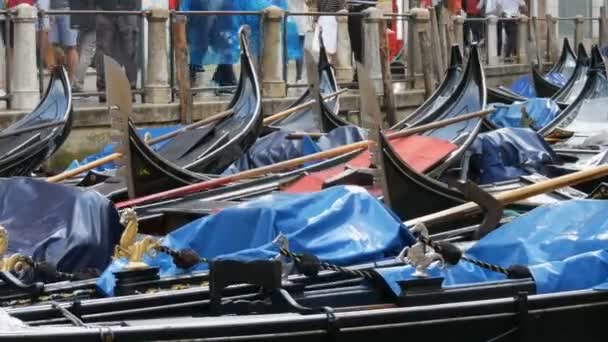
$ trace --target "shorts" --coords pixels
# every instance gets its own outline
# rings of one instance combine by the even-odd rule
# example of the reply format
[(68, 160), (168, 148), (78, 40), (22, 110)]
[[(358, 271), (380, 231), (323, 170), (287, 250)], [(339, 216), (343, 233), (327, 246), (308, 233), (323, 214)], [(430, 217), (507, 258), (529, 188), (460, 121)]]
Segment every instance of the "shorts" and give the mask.
[(71, 28), (70, 15), (59, 15), (51, 17), (51, 30), (49, 35), (51, 43), (65, 47), (77, 47), (78, 30)]

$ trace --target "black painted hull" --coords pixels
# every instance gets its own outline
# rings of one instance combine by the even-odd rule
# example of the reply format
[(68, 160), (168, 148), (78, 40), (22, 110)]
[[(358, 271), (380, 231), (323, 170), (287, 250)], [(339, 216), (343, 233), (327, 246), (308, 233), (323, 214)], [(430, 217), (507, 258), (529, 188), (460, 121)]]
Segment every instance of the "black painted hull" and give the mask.
[(462, 75), (463, 62), (461, 53), (459, 47), (456, 45), (451, 48), (451, 55), (450, 64), (442, 82), (436, 90), (423, 104), (401, 121), (391, 128), (393, 130), (400, 130), (413, 125), (424, 117), (428, 115), (432, 116), (435, 111), (450, 98), (457, 86)]
[[(182, 133), (171, 141), (169, 146), (157, 153), (138, 136), (132, 124), (130, 126), (129, 135), (132, 166), (130, 168), (134, 182), (134, 193), (138, 197), (202, 181), (209, 179), (203, 174), (220, 173), (233, 162), (242, 156), (245, 151), (253, 144), (261, 132), (263, 121), (261, 110), (261, 96), (259, 83), (255, 70), (255, 66), (250, 56), (247, 39), (243, 33), (241, 37), (241, 75), (236, 94), (229, 107), (234, 110), (234, 114), (218, 123), (212, 127), (200, 128)], [(92, 188), (114, 201), (118, 201), (124, 199), (126, 195), (126, 185), (121, 178), (114, 177), (92, 187)], [(204, 155), (194, 162), (184, 166), (182, 162), (177, 162), (175, 156), (198, 154), (204, 151)], [(195, 140), (191, 146), (178, 146), (191, 139)], [(172, 152), (173, 158), (166, 155), (169, 148)]]
[(590, 66), (590, 59), (583, 45), (581, 43), (578, 48), (577, 59), (577, 63), (572, 75), (563, 87), (551, 97), (554, 101), (568, 105), (572, 104), (579, 95), (583, 87), (587, 77), (587, 72)]
[(23, 176), (29, 175), (53, 155), (66, 140), (71, 131), (72, 123), (72, 108), (71, 89), (66, 71), (62, 68), (58, 68), (52, 75), (49, 85), (42, 100), (35, 110), (14, 124), (5, 129), (2, 133), (9, 133), (15, 130), (25, 129), (43, 124), (58, 124), (51, 127), (35, 130), (21, 134), (0, 139), (0, 177)]
[[(319, 123), (315, 116), (313, 106), (307, 107), (273, 123), (269, 128), (274, 129), (282, 129), (303, 132), (328, 132), (337, 127), (347, 123), (336, 116), (334, 113), (338, 113), (340, 109), (340, 104), (339, 97), (335, 97), (331, 99), (321, 101), (322, 107), (322, 115)], [(324, 48), (321, 48), (319, 55), (319, 69), (320, 91), (322, 96), (337, 92), (339, 89), (333, 68), (329, 62)], [(290, 105), (287, 109), (297, 106), (312, 100), (309, 89), (295, 101)]]

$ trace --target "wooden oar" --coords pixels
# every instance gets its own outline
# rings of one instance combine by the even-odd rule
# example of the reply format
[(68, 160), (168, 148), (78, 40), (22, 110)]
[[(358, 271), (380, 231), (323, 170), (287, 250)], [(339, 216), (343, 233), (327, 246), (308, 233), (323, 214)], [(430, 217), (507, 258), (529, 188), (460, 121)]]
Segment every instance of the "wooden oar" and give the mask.
[[(317, 101), (315, 100), (309, 100), (309, 101), (286, 110), (269, 116), (264, 119), (264, 125), (268, 125), (293, 113), (311, 106)], [(343, 89), (333, 93), (323, 96), (323, 100), (327, 100), (337, 96), (348, 91), (348, 89)]]
[(2, 133), (0, 133), (0, 139), (5, 138), (11, 137), (22, 134), (38, 130), (60, 126), (65, 125), (67, 121), (63, 120), (61, 121), (44, 123), (27, 127), (16, 129), (8, 132)]
[(160, 142), (173, 138), (182, 133), (214, 122), (219, 121), (226, 118), (230, 116), (234, 113), (234, 109), (229, 109), (224, 111), (181, 128), (177, 130), (168, 133), (147, 141), (147, 145), (153, 145)]
[[(362, 149), (365, 149), (374, 142), (366, 140), (325, 151), (258, 168), (245, 171), (235, 174), (178, 188), (155, 194), (115, 204), (118, 209), (140, 205), (153, 201), (160, 201), (183, 196), (211, 189), (237, 181), (283, 171), (308, 163), (328, 158), (332, 158), (343, 154)], [(427, 130), (441, 127), (483, 115), (487, 115), (487, 111), (483, 111), (457, 116), (459, 117), (444, 120), (424, 125), (388, 135), (389, 140), (418, 133)]]
[(460, 122), (469, 120), (474, 118), (481, 117), (485, 116), (494, 112), (496, 109), (488, 109), (475, 112), (459, 115), (455, 117), (426, 124), (407, 129), (397, 132), (386, 135), (390, 139), (405, 137), (424, 132), (430, 130), (443, 127), (452, 124)]
[[(104, 164), (120, 159), (124, 155), (120, 153), (115, 153), (81, 166), (75, 169), (66, 171), (60, 174), (47, 178), (47, 182), (53, 183), (57, 183), (76, 176), (81, 173), (89, 171)], [(149, 146), (174, 137), (183, 132), (197, 128), (213, 122), (221, 120), (233, 114), (233, 109), (231, 109), (219, 113), (212, 116), (189, 125), (177, 130), (147, 141)]]
[(82, 173), (105, 164), (116, 160), (123, 156), (121, 153), (114, 153), (89, 163), (68, 171), (62, 173), (55, 176), (49, 177), (47, 178), (47, 182), (53, 183), (57, 183), (76, 176)]
[(174, 189), (151, 195), (127, 201), (121, 202), (116, 204), (116, 208), (120, 209), (144, 204), (153, 201), (159, 201), (187, 195), (214, 188), (230, 183), (271, 173), (274, 173), (294, 168), (304, 164), (328, 158), (336, 157), (350, 152), (367, 148), (370, 142), (366, 140), (360, 142), (338, 147), (333, 149), (293, 159), (278, 163), (249, 170), (235, 174)]
[[(507, 205), (538, 195), (544, 194), (558, 189), (607, 176), (608, 176), (608, 165), (603, 165), (558, 177), (534, 184), (510, 191), (497, 194), (495, 197), (502, 205)], [(480, 207), (472, 201), (464, 204), (448, 209), (404, 222), (410, 227), (418, 223), (430, 224), (480, 212)]]

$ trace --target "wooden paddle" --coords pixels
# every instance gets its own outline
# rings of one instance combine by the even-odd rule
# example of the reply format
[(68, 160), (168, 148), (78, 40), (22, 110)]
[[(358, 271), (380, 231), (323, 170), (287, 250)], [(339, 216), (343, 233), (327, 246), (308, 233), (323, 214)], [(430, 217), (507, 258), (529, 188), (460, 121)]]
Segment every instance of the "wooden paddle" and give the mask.
[(366, 140), (355, 143), (339, 147), (329, 150), (297, 158), (274, 164), (245, 171), (235, 174), (214, 179), (170, 190), (131, 200), (122, 202), (116, 204), (116, 208), (120, 209), (140, 205), (152, 201), (159, 201), (187, 195), (214, 188), (230, 183), (271, 173), (274, 173), (297, 167), (304, 164), (328, 158), (336, 157), (349, 152), (366, 149), (371, 141)]
[(424, 132), (430, 130), (443, 127), (452, 124), (460, 122), (469, 120), (474, 118), (486, 116), (489, 114), (493, 113), (496, 109), (487, 109), (457, 116), (455, 117), (426, 124), (407, 129), (397, 132), (386, 135), (390, 139), (405, 137)]
[(234, 109), (229, 109), (209, 117), (183, 127), (179, 129), (149, 140), (147, 143), (149, 145), (153, 145), (160, 142), (173, 138), (182, 133), (214, 122), (219, 121), (226, 118), (230, 116), (234, 113)]
[[(191, 194), (207, 190), (238, 181), (295, 168), (304, 164), (338, 156), (351, 152), (368, 148), (373, 142), (366, 140), (355, 143), (338, 147), (333, 149), (265, 166), (222, 177), (185, 186), (135, 199), (122, 202), (116, 204), (116, 208), (121, 209), (129, 207), (141, 205), (149, 202), (166, 200)], [(393, 139), (418, 133), (430, 129), (438, 128), (462, 121), (470, 120), (471, 118), (489, 114), (490, 110), (462, 115), (458, 117), (444, 120), (416, 127), (387, 135), (388, 139)]]
[[(47, 182), (56, 183), (69, 179), (78, 175), (81, 173), (89, 171), (104, 164), (120, 159), (124, 155), (121, 153), (114, 153), (100, 159), (81, 166), (75, 169), (66, 171), (60, 174), (47, 178)], [(219, 113), (212, 116), (189, 125), (177, 130), (147, 141), (148, 146), (173, 138), (183, 132), (197, 128), (213, 122), (221, 120), (228, 117), (233, 114), (233, 110), (231, 109)]]
[(122, 157), (122, 153), (114, 153), (94, 161), (71, 170), (66, 171), (60, 174), (50, 177), (45, 180), (50, 183), (57, 183), (76, 176), (82, 173), (116, 160)]
[[(291, 114), (303, 109), (307, 108), (313, 105), (317, 100), (309, 100), (309, 101), (286, 110), (269, 116), (264, 119), (264, 125), (268, 125), (278, 120), (288, 116)], [(323, 96), (323, 100), (327, 100), (338, 96), (348, 91), (348, 89), (342, 89), (336, 92)]]
[[(510, 191), (497, 194), (495, 198), (504, 206), (538, 195), (544, 194), (558, 189), (607, 176), (608, 176), (608, 165), (603, 165), (558, 177)], [(407, 226), (412, 226), (418, 223), (430, 224), (464, 216), (480, 212), (481, 208), (473, 202), (469, 202), (464, 204), (448, 209), (404, 222)]]
[(66, 123), (65, 119), (61, 121), (44, 123), (27, 127), (21, 128), (16, 129), (8, 132), (2, 133), (0, 133), (0, 139), (11, 137), (22, 134), (38, 130), (40, 130), (48, 128), (52, 128), (64, 125), (66, 124)]

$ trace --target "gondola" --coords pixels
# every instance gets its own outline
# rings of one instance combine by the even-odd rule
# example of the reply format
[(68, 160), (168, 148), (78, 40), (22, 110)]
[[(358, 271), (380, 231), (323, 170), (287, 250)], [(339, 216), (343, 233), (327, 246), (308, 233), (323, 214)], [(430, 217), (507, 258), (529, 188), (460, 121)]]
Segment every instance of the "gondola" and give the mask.
[[(239, 157), (257, 138), (261, 132), (263, 119), (261, 111), (261, 94), (258, 77), (255, 71), (255, 64), (251, 56), (248, 37), (243, 28), (240, 32), (241, 56), (241, 76), (234, 96), (228, 106), (234, 112), (231, 116), (219, 122), (212, 127), (198, 129), (179, 136), (173, 139), (157, 152), (165, 158), (179, 166), (194, 172), (215, 174), (221, 172)], [(176, 149), (179, 154), (171, 155), (166, 151)], [(184, 150), (184, 145), (194, 146), (188, 150)], [(195, 140), (193, 144), (192, 138), (190, 134), (194, 135)]]
[[(31, 305), (25, 304), (7, 309), (8, 315), (19, 320), (0, 333), (0, 340), (80, 341), (113, 339), (134, 341), (145, 340), (178, 340), (208, 338), (219, 341), (247, 340), (266, 341), (271, 337), (283, 341), (308, 341), (312, 338), (364, 339), (377, 338), (397, 339), (405, 335), (420, 336), (433, 340), (442, 340), (448, 335), (459, 340), (476, 341), (523, 339), (567, 341), (578, 338), (595, 341), (603, 340), (603, 317), (608, 311), (608, 293), (602, 289), (558, 291), (548, 294), (543, 292), (529, 270), (509, 279), (457, 285), (443, 286), (441, 276), (413, 278), (405, 274), (392, 277), (382, 270), (388, 268), (399, 269), (405, 265), (401, 260), (368, 264), (335, 271), (322, 271), (316, 276), (293, 275), (281, 282), (281, 263), (276, 260), (247, 263), (233, 262), (215, 263), (211, 274), (184, 275), (166, 279), (151, 279), (149, 268), (133, 272), (134, 281), (120, 286), (130, 294), (121, 297), (90, 300), (82, 296), (90, 293), (90, 285), (70, 288), (65, 284), (57, 284), (56, 290), (63, 285), (66, 292), (56, 291), (55, 298), (64, 297), (63, 302), (52, 301)], [(434, 241), (453, 241), (452, 247), (463, 250), (478, 228), (472, 227), (447, 234), (431, 236)], [(569, 329), (553, 329), (559, 325), (567, 325)], [(54, 298), (47, 293), (44, 298)], [(255, 272), (262, 269), (270, 272)]]
[(512, 104), (516, 102), (522, 102), (526, 101), (526, 98), (522, 96), (517, 94), (506, 88), (502, 87), (488, 87), (487, 89), (488, 103), (495, 103)]
[[(608, 82), (603, 59), (597, 45), (592, 50), (590, 66), (584, 78), (585, 81), (575, 100), (553, 120), (539, 131), (539, 134), (546, 136), (550, 135), (557, 129), (573, 131), (576, 136), (567, 143), (573, 145), (582, 145), (583, 140), (594, 133), (598, 133), (606, 128), (605, 118), (597, 110), (589, 109), (592, 104), (594, 108), (602, 108), (605, 103), (608, 95)], [(602, 107), (594, 107), (598, 105)]]
[[(570, 45), (569, 40), (565, 37), (562, 52), (559, 59), (555, 65), (549, 70), (547, 74), (561, 74), (568, 80), (573, 75), (576, 64), (576, 56)], [(550, 98), (556, 94), (560, 89), (560, 87), (552, 83), (544, 77), (538, 67), (532, 67), (532, 78), (537, 97), (546, 98)]]
[(72, 107), (71, 89), (66, 70), (62, 68), (58, 68), (52, 72), (49, 85), (41, 102), (34, 110), (23, 118), (7, 128), (0, 133), (0, 177), (21, 176), (29, 175), (56, 152), (68, 137), (72, 127), (73, 114)]
[(400, 122), (390, 129), (394, 130), (401, 130), (435, 111), (449, 99), (458, 85), (462, 72), (463, 62), (461, 53), (458, 45), (453, 45), (451, 51), (450, 64), (446, 72), (446, 75), (440, 85), (432, 95), (419, 107)]
[(570, 105), (579, 95), (585, 83), (590, 64), (590, 59), (588, 54), (583, 45), (579, 44), (577, 52), (577, 57), (576, 66), (571, 76), (566, 84), (557, 92), (551, 97), (554, 101)]
[[(274, 129), (282, 129), (303, 132), (328, 132), (335, 127), (330, 122), (337, 120), (338, 125), (348, 124), (333, 113), (339, 113), (340, 109), (340, 104), (339, 97), (335, 97), (327, 100), (321, 100), (322, 112), (321, 123), (315, 118), (314, 107), (310, 106), (292, 114), (271, 124), (269, 128)], [(321, 48), (319, 52), (319, 68), (320, 92), (321, 96), (337, 92), (339, 89), (333, 68), (329, 62), (324, 46), (321, 43)], [(300, 97), (288, 107), (292, 108), (307, 102), (312, 99), (310, 91), (306, 90)]]
[[(179, 135), (157, 152), (153, 151), (136, 133), (131, 122), (129, 132), (129, 148), (132, 154), (132, 171), (135, 187), (134, 191), (138, 196), (200, 181), (208, 178), (203, 174), (213, 174), (221, 172), (244, 153), (255, 141), (261, 132), (263, 118), (261, 112), (261, 96), (259, 83), (255, 70), (255, 66), (250, 54), (247, 33), (241, 28), (241, 75), (236, 93), (229, 106), (235, 113), (216, 124), (185, 132)], [(115, 201), (125, 197), (126, 189), (123, 178), (113, 177), (91, 187)], [(183, 161), (195, 154), (200, 154), (200, 158), (184, 166)]]
[[(429, 176), (418, 173), (401, 160), (385, 136), (381, 134), (380, 145), (384, 162), (384, 170), (388, 187), (388, 202), (393, 210), (404, 220), (423, 216), (439, 210), (445, 209), (467, 202), (461, 192), (450, 188), (444, 183)], [(485, 89), (482, 70), (475, 53), (469, 62), (465, 75), (455, 94), (456, 99), (447, 103), (457, 103), (455, 107), (470, 106), (471, 100), (476, 107), (468, 107), (469, 110), (477, 110), (485, 106), (485, 92), (479, 89)], [(450, 136), (440, 131), (430, 132), (431, 136), (438, 133), (443, 138), (450, 137), (458, 147), (451, 157), (452, 161), (457, 160), (474, 140), (477, 134), (476, 126), (478, 122), (473, 125), (465, 125), (464, 129), (470, 129), (466, 138), (454, 139), (454, 135)], [(511, 182), (492, 186), (485, 189), (492, 192), (515, 186), (521, 186), (520, 180), (515, 183)], [(444, 171), (450, 164), (450, 158), (441, 166)], [(447, 126), (446, 130), (453, 133), (454, 127)], [(579, 193), (575, 193), (573, 199), (583, 196)], [(472, 100), (466, 97), (478, 97)], [(566, 196), (561, 199), (570, 197)]]

